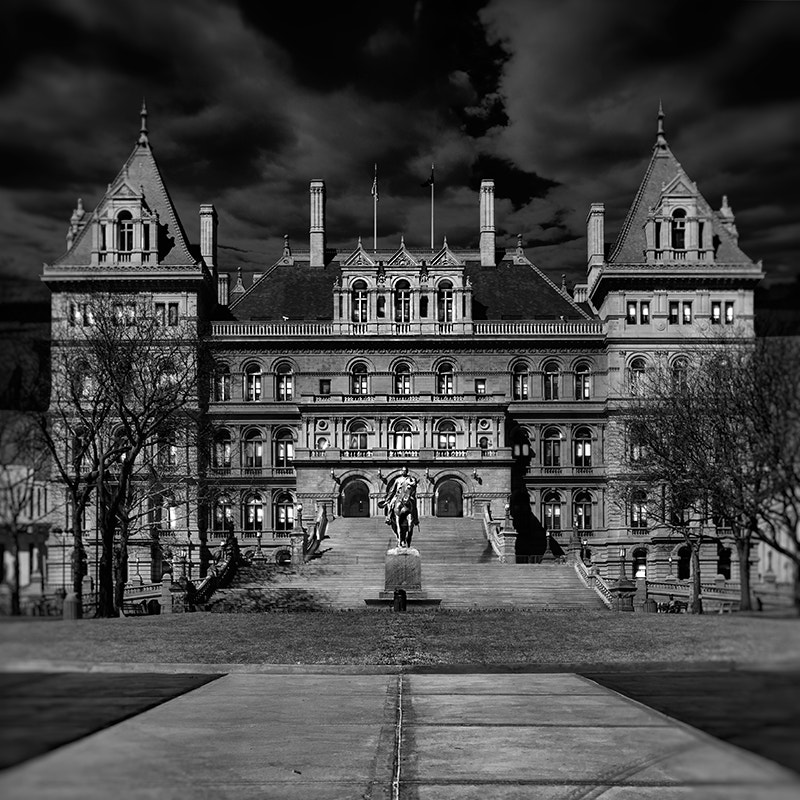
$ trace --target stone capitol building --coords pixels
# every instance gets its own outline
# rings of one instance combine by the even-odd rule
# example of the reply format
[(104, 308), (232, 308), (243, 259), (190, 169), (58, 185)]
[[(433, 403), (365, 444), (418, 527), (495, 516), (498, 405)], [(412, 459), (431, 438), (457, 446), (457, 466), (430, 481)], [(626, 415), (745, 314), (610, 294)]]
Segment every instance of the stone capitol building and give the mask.
[[(646, 498), (616, 503), (609, 485), (619, 468), (617, 414), (635, 379), (656, 356), (674, 362), (686, 348), (728, 325), (753, 334), (753, 291), (764, 273), (740, 248), (734, 216), (726, 197), (715, 210), (684, 171), (665, 138), (661, 111), (650, 158), (643, 142), (642, 178), (615, 242), (606, 243), (602, 202), (587, 208), (586, 282), (572, 287), (554, 281), (537, 267), (521, 241), (501, 242), (496, 234), (494, 180), (483, 178), (475, 203), (478, 247), (464, 248), (446, 240), (432, 249), (404, 242), (376, 250), (356, 239), (348, 250), (329, 249), (324, 180), (310, 179), (308, 241), (285, 240), (283, 250), (246, 284), (235, 267), (223, 272), (217, 254), (217, 212), (212, 204), (199, 205), (199, 221), (180, 220), (155, 157), (143, 112), (141, 130), (132, 152), (94, 209), (77, 208), (70, 224), (66, 253), (44, 268), (43, 279), (52, 294), (52, 345), (54, 354), (92, 320), (86, 310), (97, 292), (147, 301), (167, 326), (190, 326), (209, 355), (209, 377), (197, 384), (205, 441), (188, 449), (193, 490), (180, 499), (177, 515), (153, 507), (130, 537), (130, 561), (146, 580), (158, 580), (170, 555), (183, 550), (195, 575), (203, 574), (205, 557), (232, 531), (242, 546), (274, 555), (292, 534), (325, 514), (329, 521), (383, 516), (378, 503), (404, 465), (417, 477), (421, 533), (415, 542), (424, 554), (428, 520), (457, 529), (466, 520), (508, 520), (504, 560), (518, 563), (539, 560), (554, 538), (564, 550), (587, 549), (600, 574), (616, 577), (622, 547), (636, 575), (689, 577), (680, 538), (647, 525)], [(728, 554), (714, 546), (703, 552), (704, 575), (735, 574)]]

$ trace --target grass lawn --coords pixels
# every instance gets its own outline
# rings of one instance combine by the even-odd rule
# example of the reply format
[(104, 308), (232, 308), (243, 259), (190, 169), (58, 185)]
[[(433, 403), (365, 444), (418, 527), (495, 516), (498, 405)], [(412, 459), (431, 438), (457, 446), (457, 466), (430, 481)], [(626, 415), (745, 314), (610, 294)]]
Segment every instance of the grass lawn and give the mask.
[(729, 662), (771, 664), (800, 661), (800, 620), (738, 615), (706, 615), (615, 614), (601, 611), (462, 611), (416, 610), (402, 615), (383, 609), (358, 611), (243, 614), (200, 613), (105, 620), (4, 619), (0, 624), (0, 665), (31, 659), (85, 662), (295, 664), (444, 666), (448, 665), (527, 666), (562, 664), (621, 664), (633, 662)]

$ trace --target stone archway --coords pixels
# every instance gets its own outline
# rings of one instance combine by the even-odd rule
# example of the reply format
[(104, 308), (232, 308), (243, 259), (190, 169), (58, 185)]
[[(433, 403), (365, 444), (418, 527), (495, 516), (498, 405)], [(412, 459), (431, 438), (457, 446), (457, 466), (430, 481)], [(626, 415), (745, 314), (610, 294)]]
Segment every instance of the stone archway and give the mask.
[(453, 479), (446, 479), (439, 484), (436, 491), (435, 514), (438, 517), (463, 517), (463, 510), (464, 502), (462, 485), (457, 481)]
[(346, 484), (343, 490), (341, 504), (343, 517), (358, 517), (362, 518), (370, 516), (370, 491), (366, 482), (360, 479), (353, 479)]

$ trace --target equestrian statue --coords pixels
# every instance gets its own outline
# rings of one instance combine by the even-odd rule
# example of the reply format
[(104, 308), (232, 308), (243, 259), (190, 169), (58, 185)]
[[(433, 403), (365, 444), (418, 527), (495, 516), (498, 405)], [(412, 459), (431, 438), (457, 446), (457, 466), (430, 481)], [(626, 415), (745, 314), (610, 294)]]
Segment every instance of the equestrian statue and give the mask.
[(419, 523), (416, 494), (417, 490), (417, 479), (408, 473), (408, 468), (404, 465), (400, 475), (387, 489), (386, 495), (378, 504), (379, 508), (384, 508), (385, 521), (392, 529), (397, 539), (397, 546), (401, 548), (410, 548), (415, 525), (419, 529)]

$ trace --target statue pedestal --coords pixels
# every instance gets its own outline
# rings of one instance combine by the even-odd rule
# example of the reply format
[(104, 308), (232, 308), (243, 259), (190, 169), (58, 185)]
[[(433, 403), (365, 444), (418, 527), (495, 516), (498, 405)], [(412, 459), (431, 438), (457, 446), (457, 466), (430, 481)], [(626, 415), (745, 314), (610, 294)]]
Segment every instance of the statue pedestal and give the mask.
[(388, 550), (386, 554), (385, 567), (385, 580), (384, 591), (379, 592), (378, 599), (365, 599), (366, 605), (383, 605), (392, 604), (395, 599), (395, 593), (400, 589), (405, 595), (405, 603), (419, 605), (437, 605), (441, 604), (441, 598), (429, 598), (427, 592), (422, 590), (421, 567), (421, 559), (419, 551), (415, 548), (404, 548), (396, 547)]
[(385, 592), (393, 595), (394, 589), (402, 589), (406, 591), (421, 591), (422, 587), (421, 572), (421, 559), (419, 551), (415, 548), (403, 548), (397, 547), (387, 551), (385, 563)]

